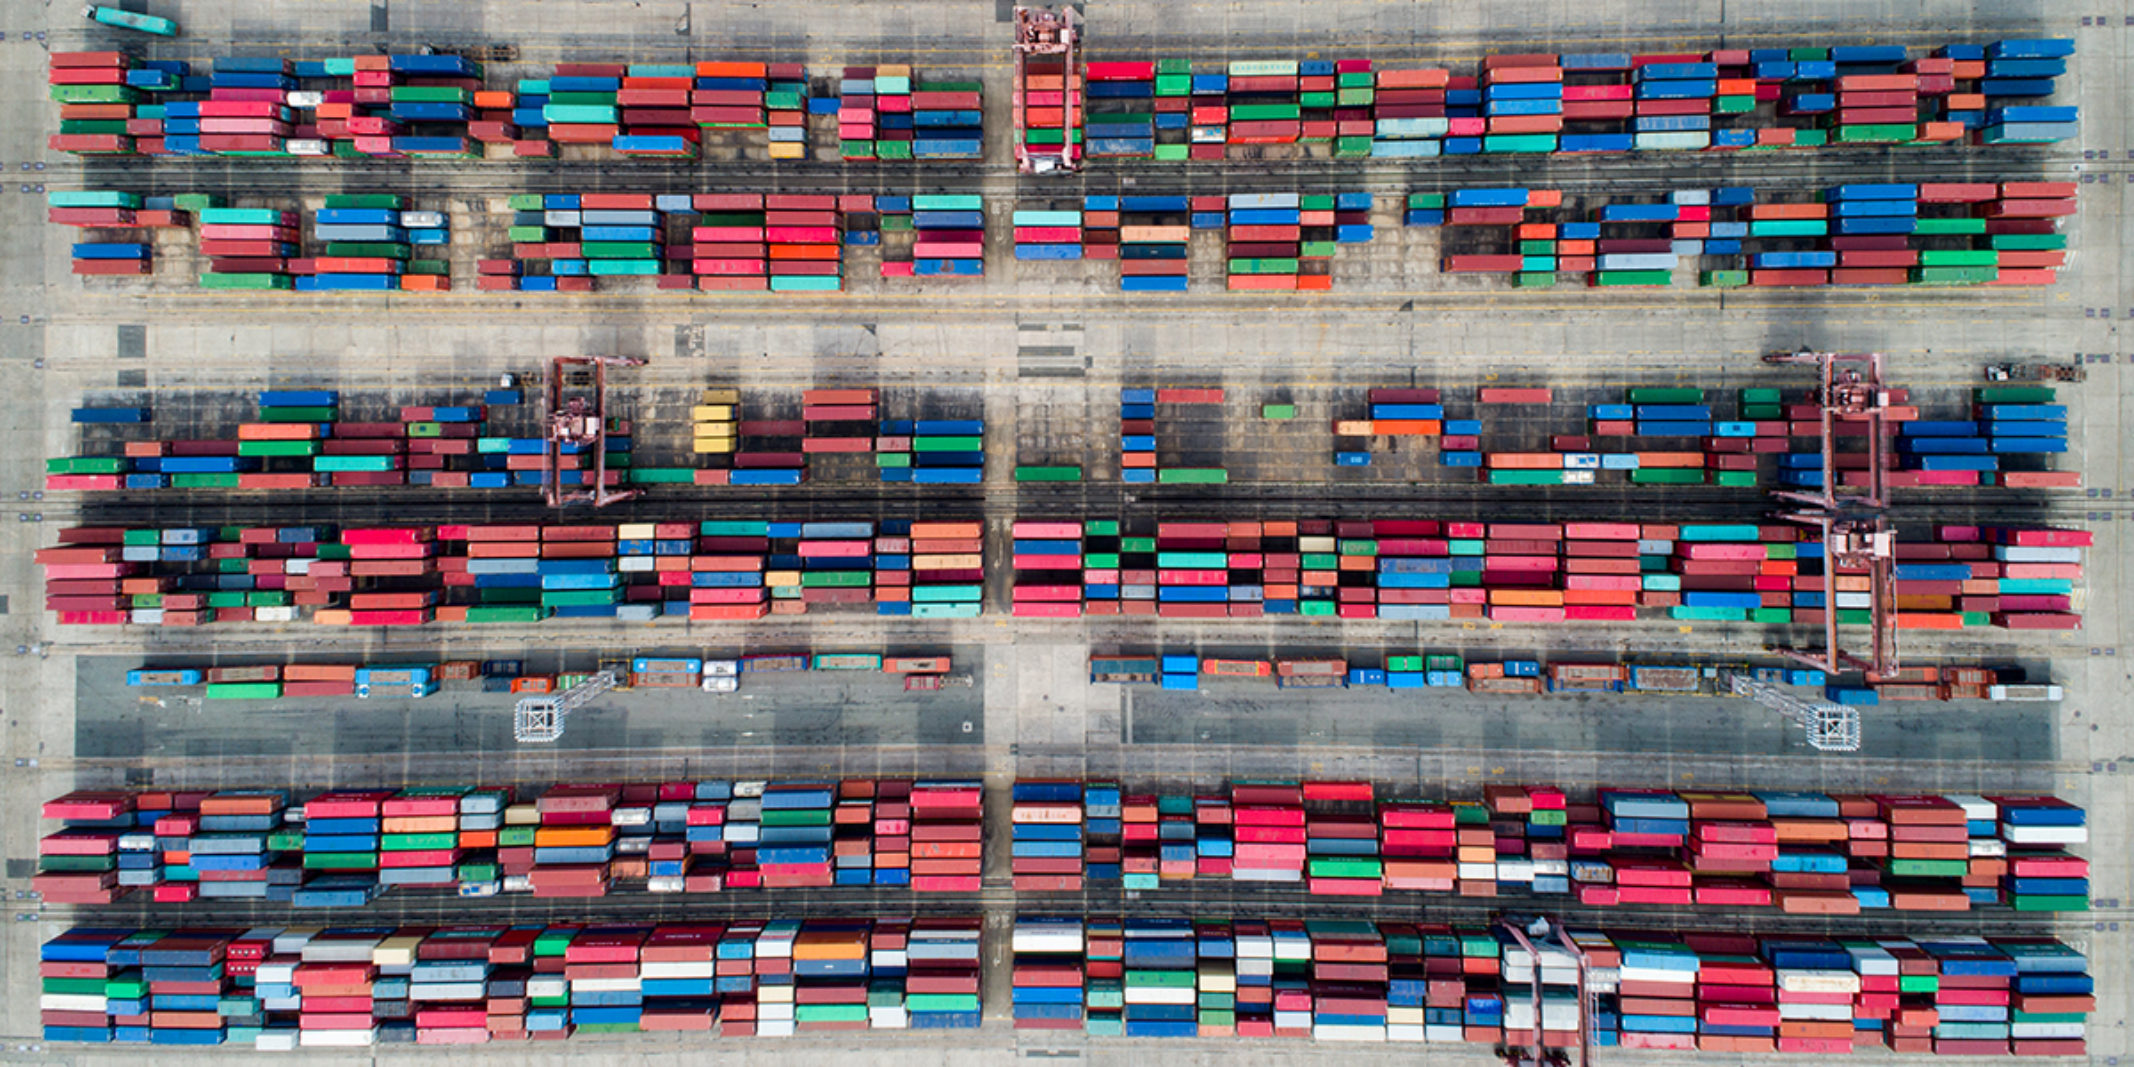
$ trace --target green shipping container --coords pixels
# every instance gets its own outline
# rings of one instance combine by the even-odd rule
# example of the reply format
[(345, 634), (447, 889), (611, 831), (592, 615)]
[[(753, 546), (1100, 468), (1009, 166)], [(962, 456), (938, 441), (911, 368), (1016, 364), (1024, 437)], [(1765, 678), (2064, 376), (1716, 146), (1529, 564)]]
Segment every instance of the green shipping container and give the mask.
[(2057, 395), (2053, 387), (2041, 386), (1994, 385), (1975, 388), (1973, 392), (1975, 402), (1983, 403), (2002, 403), (2035, 404), (2052, 403)]
[(1665, 270), (1621, 270), (1617, 271), (1599, 271), (1590, 275), (1594, 287), (1606, 288), (1627, 287), (1662, 287), (1672, 285), (1673, 272)]
[(128, 461), (122, 457), (72, 457), (47, 459), (47, 474), (123, 474), (129, 467)]
[(1158, 471), (1158, 484), (1227, 484), (1228, 480), (1227, 471), (1221, 468), (1166, 468)]
[(306, 852), (301, 865), (306, 869), (340, 870), (355, 870), (376, 868), (377, 864), (377, 852), (324, 853), (318, 852)]
[(1928, 286), (1942, 286), (1977, 285), (1990, 283), (1996, 279), (1998, 274), (1997, 267), (1989, 266), (1954, 266), (1950, 267), (1914, 267), (1911, 272), (1912, 284)]
[(275, 406), (259, 408), (259, 421), (274, 423), (325, 423), (335, 421), (337, 409), (333, 406)]
[(1703, 484), (1705, 480), (1705, 471), (1695, 468), (1641, 468), (1630, 472), (1630, 481), (1634, 484)]
[(381, 836), (380, 843), (383, 851), (410, 851), (451, 849), (457, 847), (458, 837), (457, 832), (433, 832), (429, 833), (388, 833)]
[[(1982, 218), (1922, 218), (1917, 221), (1914, 233), (1918, 235), (1977, 235), (1986, 233), (1986, 220)], [(2051, 235), (2060, 237), (2064, 242), (2064, 235)]]
[(1703, 399), (1703, 390), (1691, 387), (1633, 387), (1627, 391), (1627, 402), (1634, 404), (1690, 404), (1701, 403)]
[(293, 281), (290, 275), (257, 273), (205, 273), (200, 276), (200, 284), (203, 289), (214, 290), (287, 290), (293, 288)]
[[(1998, 234), (1991, 237), (1992, 247), (1997, 250), (2059, 250), (2067, 248), (2067, 235), (2062, 233), (2044, 234)], [(1950, 221), (1977, 222), (1983, 224), (1984, 220), (1952, 220)]]
[(1078, 482), (1082, 480), (1082, 468), (1078, 466), (1020, 466), (1015, 469), (1015, 480), (1021, 482)]
[(1557, 149), (1557, 137), (1553, 134), (1496, 134), (1483, 137), (1483, 149), (1485, 153), (1494, 154), (1502, 153), (1507, 154), (1552, 153)]
[(115, 856), (109, 855), (56, 855), (40, 857), (38, 863), (40, 870), (56, 872), (100, 872), (115, 869)]
[(314, 462), (314, 469), (322, 473), (345, 472), (386, 472), (396, 470), (400, 456), (318, 456)]
[(1859, 124), (1838, 127), (1836, 141), (1840, 144), (1894, 143), (1913, 140), (1918, 135), (1918, 126), (1911, 124)]
[(1488, 483), (1496, 485), (1563, 485), (1563, 470), (1513, 469), (1493, 469), (1488, 472)]
[(308, 440), (279, 441), (275, 440), (246, 440), (239, 442), (239, 455), (264, 457), (281, 456), (313, 456), (318, 448), (317, 442)]
[(633, 484), (694, 484), (695, 476), (695, 468), (642, 467), (630, 469), (626, 480)]

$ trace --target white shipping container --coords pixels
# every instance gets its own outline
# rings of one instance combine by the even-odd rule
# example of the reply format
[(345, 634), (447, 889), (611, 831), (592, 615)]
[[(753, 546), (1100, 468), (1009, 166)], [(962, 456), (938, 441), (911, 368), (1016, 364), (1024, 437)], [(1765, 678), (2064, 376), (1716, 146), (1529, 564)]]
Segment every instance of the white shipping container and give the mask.
[(1012, 951), (1018, 953), (1077, 953), (1083, 951), (1083, 935), (1079, 927), (1067, 930), (1034, 929), (1017, 927), (1012, 935)]
[(1989, 700), (2017, 702), (2058, 701), (2063, 699), (2064, 691), (2060, 685), (1996, 685), (1989, 687)]
[(292, 156), (321, 157), (330, 155), (330, 147), (324, 139), (290, 139), (284, 142), (285, 151)]
[(2006, 562), (2045, 563), (2081, 563), (2083, 550), (2075, 547), (1996, 545), (1994, 549), (1994, 559)]
[(371, 1047), (374, 1043), (375, 1029), (355, 1030), (301, 1030), (300, 1043), (303, 1048), (326, 1047)]
[(1189, 987), (1136, 986), (1128, 983), (1123, 990), (1124, 1003), (1128, 1004), (1171, 1005), (1192, 1005), (1196, 1003), (1197, 991)]
[(1312, 1027), (1313, 1036), (1315, 1040), (1361, 1043), (1384, 1043), (1386, 1039), (1386, 1030), (1385, 1026), (1319, 1024)]
[(1781, 1001), (1778, 1006), (1781, 1020), (1849, 1021), (1852, 1017), (1852, 1007), (1848, 1004), (1789, 1003)]
[(2011, 1037), (2019, 1039), (2083, 1039), (2086, 1035), (2086, 1024), (2081, 1022), (2037, 1023), (2016, 1022), (2011, 1024)]
[(1797, 970), (1780, 970), (1776, 975), (1777, 987), (1781, 992), (1856, 993), (1860, 988), (1860, 976), (1853, 972)]
[(1629, 270), (1674, 270), (1679, 264), (1679, 258), (1671, 253), (1609, 253), (1600, 255), (1597, 262), (1598, 269), (1604, 271)]
[(2021, 845), (2079, 844), (2088, 843), (2087, 826), (2018, 826), (2002, 822), (2000, 829), (2001, 838), (2008, 842)]
[(1079, 806), (1067, 805), (1046, 806), (1019, 804), (1011, 809), (1011, 822), (1026, 824), (1068, 825), (1082, 823), (1082, 810)]

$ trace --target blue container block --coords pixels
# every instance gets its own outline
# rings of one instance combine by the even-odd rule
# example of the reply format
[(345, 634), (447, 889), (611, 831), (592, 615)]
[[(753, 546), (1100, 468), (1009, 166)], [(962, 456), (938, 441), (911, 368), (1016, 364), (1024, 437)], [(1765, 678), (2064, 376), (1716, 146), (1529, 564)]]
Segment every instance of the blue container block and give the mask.
[(1449, 204), (1453, 207), (1524, 207), (1528, 203), (1529, 191), (1524, 188), (1500, 188), (1496, 189), (1476, 189), (1456, 190), (1450, 195)]
[(1131, 276), (1121, 278), (1122, 292), (1185, 292), (1188, 288), (1188, 278), (1183, 276)]

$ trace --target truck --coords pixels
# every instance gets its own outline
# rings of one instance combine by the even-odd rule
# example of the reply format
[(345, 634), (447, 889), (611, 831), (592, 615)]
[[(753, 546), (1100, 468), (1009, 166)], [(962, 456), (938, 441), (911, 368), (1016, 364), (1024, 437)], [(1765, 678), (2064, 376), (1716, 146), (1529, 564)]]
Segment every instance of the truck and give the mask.
[(138, 669), (127, 671), (127, 686), (134, 687), (195, 686), (203, 683), (203, 672), (191, 669)]
[(2086, 380), (2086, 369), (2078, 363), (2063, 363), (2040, 361), (1992, 363), (1985, 368), (1985, 379), (1995, 382), (2047, 381), (2076, 383)]
[(130, 11), (113, 6), (91, 4), (84, 7), (83, 16), (92, 21), (117, 28), (134, 30), (158, 36), (175, 37), (179, 32), (178, 24), (171, 19)]
[(1090, 674), (1092, 683), (1152, 683), (1156, 681), (1159, 667), (1157, 658), (1149, 656), (1110, 656), (1092, 655), (1089, 661)]

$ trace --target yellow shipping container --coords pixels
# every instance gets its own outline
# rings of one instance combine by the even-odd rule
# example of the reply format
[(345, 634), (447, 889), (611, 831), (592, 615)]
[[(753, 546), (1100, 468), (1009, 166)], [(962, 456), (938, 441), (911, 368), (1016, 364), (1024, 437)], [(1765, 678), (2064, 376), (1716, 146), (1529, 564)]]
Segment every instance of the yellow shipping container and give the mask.
[(407, 816), (383, 818), (381, 833), (436, 833), (455, 832), (458, 828), (458, 817), (454, 815), (438, 816)]

